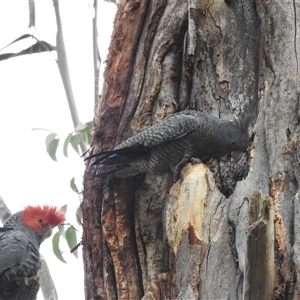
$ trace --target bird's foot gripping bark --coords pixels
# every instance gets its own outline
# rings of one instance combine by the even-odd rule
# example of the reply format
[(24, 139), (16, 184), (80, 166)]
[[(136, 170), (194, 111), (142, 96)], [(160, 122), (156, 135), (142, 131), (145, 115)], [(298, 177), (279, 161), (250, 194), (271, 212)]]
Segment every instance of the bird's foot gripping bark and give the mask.
[(191, 157), (190, 160), (191, 164), (193, 165), (198, 163), (202, 163), (202, 160), (199, 158)]
[(199, 163), (202, 161), (198, 158), (193, 158), (191, 154), (185, 154), (181, 161), (175, 166), (173, 180), (174, 184), (179, 178), (179, 176), (182, 169), (185, 165), (186, 163), (191, 162), (193, 164)]

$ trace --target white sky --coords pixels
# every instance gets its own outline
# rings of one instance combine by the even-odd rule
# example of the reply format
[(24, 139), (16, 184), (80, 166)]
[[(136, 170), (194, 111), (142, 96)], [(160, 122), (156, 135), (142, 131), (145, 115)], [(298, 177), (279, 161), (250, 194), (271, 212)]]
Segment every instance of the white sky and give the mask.
[[(65, 94), (56, 63), (50, 53), (44, 53), (15, 58), (0, 62), (0, 194), (13, 213), (23, 209), (25, 205), (49, 204), (60, 206), (68, 204), (68, 221), (80, 229), (75, 220), (75, 214), (76, 208), (79, 204), (79, 197), (69, 188), (69, 181), (75, 175), (77, 179), (77, 184), (81, 184), (84, 167), (82, 161), (73, 150), (69, 147), (69, 158), (65, 158), (62, 153), (62, 140), (57, 153), (58, 162), (52, 161), (46, 152), (45, 145), (46, 131), (32, 131), (32, 128), (45, 128), (60, 134), (63, 138), (69, 133), (73, 131), (73, 127)], [(93, 119), (93, 92), (92, 21), (93, 12), (92, 7), (92, 1), (82, 0), (60, 0), (60, 9), (72, 83), (80, 119), (83, 123)], [(34, 32), (28, 30), (28, 2), (23, 0), (0, 1), (0, 49), (18, 37), (26, 33), (31, 33), (40, 39), (55, 45), (56, 26), (53, 6), (51, 0), (36, 0), (36, 28)], [(83, 265), (80, 251), (78, 261), (71, 255), (64, 244), (66, 264), (61, 263), (54, 255), (52, 251), (52, 239), (50, 238), (41, 245), (41, 252), (47, 261), (57, 289), (59, 299), (84, 299), (83, 282)], [(100, 51), (103, 67), (111, 34), (114, 15), (116, 11), (116, 5), (99, 0), (99, 22), (98, 26)], [(24, 44), (21, 48), (16, 46), (5, 49), (1, 53), (21, 50), (29, 46)], [(39, 292), (38, 300), (43, 299), (41, 292)]]

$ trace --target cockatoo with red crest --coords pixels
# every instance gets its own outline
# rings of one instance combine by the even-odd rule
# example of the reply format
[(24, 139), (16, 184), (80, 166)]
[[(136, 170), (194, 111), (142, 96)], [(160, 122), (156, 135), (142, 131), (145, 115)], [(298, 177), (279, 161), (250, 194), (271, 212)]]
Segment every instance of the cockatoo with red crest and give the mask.
[(62, 223), (65, 219), (65, 214), (55, 207), (49, 206), (27, 206), (24, 210), (16, 213), (11, 216), (0, 230), (0, 300), (11, 299), (14, 292), (20, 283), (27, 282), (30, 277), (37, 275), (41, 265), (40, 260), (39, 248), (41, 243), (47, 238), (51, 236), (53, 228)]

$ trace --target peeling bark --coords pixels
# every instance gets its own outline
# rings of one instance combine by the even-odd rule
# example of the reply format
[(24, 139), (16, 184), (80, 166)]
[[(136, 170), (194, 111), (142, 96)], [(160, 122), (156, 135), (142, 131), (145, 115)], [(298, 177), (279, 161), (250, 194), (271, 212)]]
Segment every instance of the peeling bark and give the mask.
[(233, 112), (251, 119), (249, 150), (238, 164), (231, 165), (212, 160), (203, 164), (187, 165), (182, 171), (180, 180), (172, 185), (172, 174), (136, 176), (128, 179), (93, 178), (93, 172), (88, 166), (85, 174), (83, 210), (84, 218), (83, 252), (84, 256), (86, 299), (259, 299), (298, 299), (300, 295), (300, 243), (299, 170), (299, 127), (300, 113), (299, 68), (298, 61), (300, 46), (299, 32), (300, 4), (296, 1), (280, 3), (257, 0), (198, 1), (194, 0), (160, 1), (122, 0), (119, 5), (109, 53), (102, 96), (95, 118), (95, 127), (91, 153), (112, 148), (121, 141), (173, 113), (185, 109), (201, 110), (208, 114), (221, 117)]
[(273, 201), (271, 197), (267, 197), (263, 199), (261, 192), (255, 191), (250, 199), (248, 211), (249, 226), (247, 232), (248, 236), (247, 247), (247, 271), (245, 275), (244, 288), (244, 299), (271, 299), (273, 295), (274, 281), (274, 212)]

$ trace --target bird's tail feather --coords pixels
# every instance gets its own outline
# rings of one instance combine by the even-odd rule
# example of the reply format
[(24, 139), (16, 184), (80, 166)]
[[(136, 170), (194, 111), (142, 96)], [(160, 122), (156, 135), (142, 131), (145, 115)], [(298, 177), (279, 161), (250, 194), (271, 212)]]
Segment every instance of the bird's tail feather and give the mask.
[(99, 173), (94, 175), (94, 177), (104, 177), (110, 174), (113, 174), (121, 170), (122, 170), (128, 166), (121, 166), (116, 168), (115, 168), (111, 170)]
[(103, 165), (109, 166), (113, 165), (120, 166), (127, 165), (132, 162), (134, 158), (132, 157), (125, 157), (117, 155), (114, 155), (109, 157), (103, 161), (102, 162)]
[(92, 155), (84, 159), (88, 160), (95, 157), (101, 156), (100, 158), (95, 160), (91, 166), (99, 164), (110, 165), (122, 165), (127, 164), (133, 160), (135, 158), (139, 156), (145, 152), (144, 146), (142, 145), (137, 145), (133, 146), (119, 149), (116, 149), (105, 151), (100, 152)]
[(104, 177), (110, 174), (116, 174), (117, 172), (117, 177), (123, 178), (131, 176), (136, 176), (134, 175), (140, 174), (140, 171), (134, 169), (128, 165), (122, 165), (124, 166), (119, 166), (115, 168), (108, 171), (103, 172), (98, 174), (95, 174), (94, 177)]

